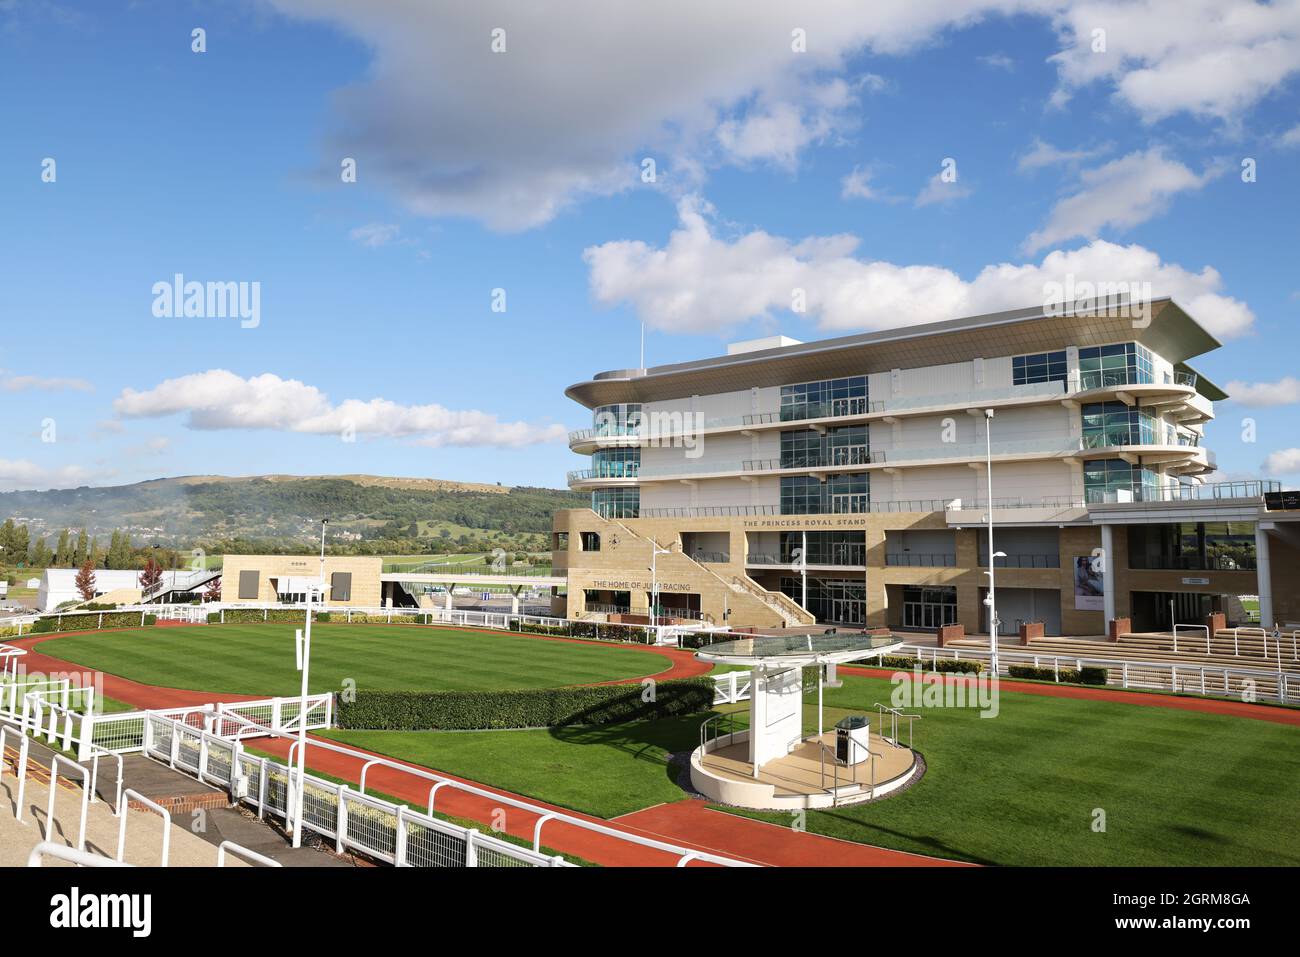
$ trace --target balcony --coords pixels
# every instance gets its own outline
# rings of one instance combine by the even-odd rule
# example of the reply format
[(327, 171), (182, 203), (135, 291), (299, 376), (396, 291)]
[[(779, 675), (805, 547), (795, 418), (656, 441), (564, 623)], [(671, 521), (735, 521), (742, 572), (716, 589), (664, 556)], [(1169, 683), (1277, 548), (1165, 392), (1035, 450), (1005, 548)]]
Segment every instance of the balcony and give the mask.
[[(1025, 569), (1058, 569), (1060, 565), (1060, 555), (1055, 553), (1047, 554), (1018, 553), (996, 558), (994, 568)], [(986, 552), (982, 552), (979, 556), (979, 564), (983, 567), (988, 567), (988, 557)]]
[(956, 557), (954, 553), (927, 553), (906, 552), (902, 553), (886, 553), (886, 566), (919, 567), (956, 567)]
[(624, 463), (608, 463), (593, 468), (569, 471), (565, 477), (570, 488), (586, 488), (607, 485), (634, 485), (639, 471), (639, 464), (626, 462)]

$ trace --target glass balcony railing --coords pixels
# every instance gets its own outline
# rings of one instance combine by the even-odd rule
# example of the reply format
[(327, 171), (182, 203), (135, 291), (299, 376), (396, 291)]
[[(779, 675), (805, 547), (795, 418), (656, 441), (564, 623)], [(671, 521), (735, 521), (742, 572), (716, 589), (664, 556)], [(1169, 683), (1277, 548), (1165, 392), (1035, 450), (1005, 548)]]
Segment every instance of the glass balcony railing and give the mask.
[(606, 464), (588, 469), (576, 470), (567, 473), (568, 483), (594, 479), (637, 478), (640, 466), (636, 463), (606, 463)]

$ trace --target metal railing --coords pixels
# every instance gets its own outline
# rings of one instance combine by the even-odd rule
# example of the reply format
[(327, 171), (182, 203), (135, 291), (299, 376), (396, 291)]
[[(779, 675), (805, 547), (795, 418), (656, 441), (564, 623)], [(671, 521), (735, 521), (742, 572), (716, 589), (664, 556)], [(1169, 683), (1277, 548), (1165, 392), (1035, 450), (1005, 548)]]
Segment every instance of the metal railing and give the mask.
[[(700, 754), (705, 756), (709, 751), (718, 749), (716, 745), (712, 748), (708, 747), (726, 735), (728, 748), (734, 743), (735, 735), (741, 732), (750, 730), (748, 711), (718, 713), (706, 718), (699, 728)], [(709, 736), (710, 725), (715, 729), (713, 735)]]
[(935, 567), (955, 567), (956, 561), (955, 553), (919, 553), (908, 552), (904, 553), (886, 553), (886, 566)]
[[(908, 749), (913, 749), (913, 724), (915, 720), (921, 719), (922, 715), (905, 713), (900, 710), (877, 702), (874, 706), (877, 708), (878, 720), (877, 736), (893, 746), (901, 747), (898, 730), (900, 721), (906, 720), (909, 738)], [(884, 731), (886, 713), (890, 716), (891, 733), (887, 736)]]
[[(1040, 554), (1019, 553), (1008, 555), (995, 559), (995, 568), (1046, 569), (1061, 567), (1059, 554)], [(987, 567), (988, 563), (987, 553), (980, 553), (978, 562), (982, 566)]]
[[(1062, 669), (1079, 670), (1085, 667), (1103, 668), (1108, 672), (1106, 684), (1132, 690), (1155, 690), (1198, 693), (1206, 696), (1239, 697), (1251, 690), (1257, 697), (1273, 697), (1283, 704), (1300, 704), (1300, 673), (1187, 662), (1150, 661), (1063, 654), (1012, 651), (999, 648), (999, 677), (1006, 676), (1011, 665), (1031, 664), (1034, 668), (1051, 668), (1057, 682)], [(897, 653), (930, 662), (963, 660), (987, 663), (991, 655), (987, 648), (948, 646), (944, 648), (903, 644)]]

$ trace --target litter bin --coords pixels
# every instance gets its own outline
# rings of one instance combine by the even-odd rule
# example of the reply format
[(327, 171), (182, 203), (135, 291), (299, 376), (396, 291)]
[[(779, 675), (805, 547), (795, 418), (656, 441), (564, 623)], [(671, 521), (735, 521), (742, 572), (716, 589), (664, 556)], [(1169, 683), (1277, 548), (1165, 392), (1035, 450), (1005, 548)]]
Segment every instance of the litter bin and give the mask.
[(866, 716), (854, 715), (843, 718), (836, 723), (836, 756), (838, 760), (849, 766), (866, 761), (869, 757), (869, 721)]

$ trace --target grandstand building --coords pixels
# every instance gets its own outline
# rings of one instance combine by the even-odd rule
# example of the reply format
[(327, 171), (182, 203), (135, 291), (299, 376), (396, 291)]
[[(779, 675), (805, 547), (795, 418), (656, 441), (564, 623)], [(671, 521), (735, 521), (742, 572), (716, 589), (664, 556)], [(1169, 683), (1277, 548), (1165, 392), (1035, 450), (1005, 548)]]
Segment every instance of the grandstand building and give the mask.
[(591, 493), (591, 508), (558, 512), (554, 525), (554, 571), (567, 576), (567, 617), (634, 621), (650, 615), (759, 627), (824, 623), (927, 629), (960, 622), (968, 633), (987, 633), (988, 508), (992, 506), (999, 634), (1016, 634), (1020, 624), (1040, 624), (1045, 635), (1103, 635), (1112, 620), (1134, 631), (1167, 630), (1173, 621), (1203, 624), (1213, 612), (1244, 622), (1243, 596), (1256, 596), (1263, 626), (1300, 620), (1300, 511), (1278, 511), (1281, 489), (1271, 481), (1215, 482), (1216, 460), (1204, 437), (1223, 392), (1188, 363), (1221, 345), (1176, 302), (1162, 298), (1138, 304), (1101, 303), (1078, 309), (1025, 309), (806, 343), (780, 337), (733, 344), (719, 357), (649, 368), (602, 372), (565, 393), (592, 412), (592, 426), (570, 435), (570, 448), (591, 458), (589, 467), (568, 474), (569, 487)]

